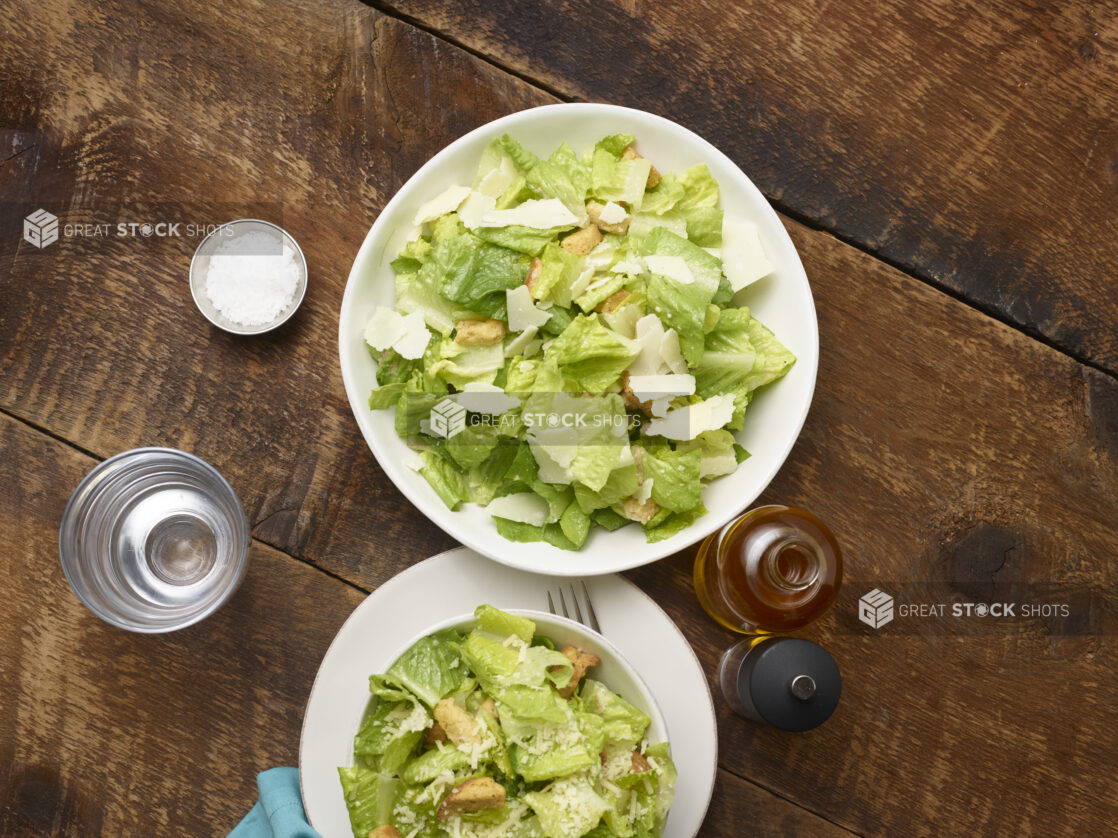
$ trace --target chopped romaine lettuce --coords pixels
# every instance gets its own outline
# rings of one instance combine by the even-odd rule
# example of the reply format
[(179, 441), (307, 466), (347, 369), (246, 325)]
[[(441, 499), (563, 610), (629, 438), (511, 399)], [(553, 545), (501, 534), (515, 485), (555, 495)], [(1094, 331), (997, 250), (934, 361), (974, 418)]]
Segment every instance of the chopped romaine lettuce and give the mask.
[[(586, 150), (561, 144), (545, 158), (506, 134), (486, 146), (471, 185), (453, 185), (425, 205), (419, 232), (395, 257), (396, 309), (378, 309), (367, 332), (379, 386), (369, 396), (370, 409), (394, 409), (396, 431), (419, 454), (413, 465), (451, 510), (469, 502), (489, 507), (496, 531), (511, 542), (541, 542), (575, 551), (592, 539), (595, 528), (613, 530), (639, 520), (649, 543), (673, 537), (703, 515), (702, 486), (734, 471), (748, 454), (733, 439), (757, 390), (787, 374), (796, 358), (748, 309), (734, 304), (736, 291), (773, 272), (755, 224), (746, 218), (723, 218), (718, 184), (704, 162), (680, 171), (653, 171), (652, 162), (633, 152), (634, 136), (613, 133)], [(655, 392), (649, 382), (672, 381), (671, 375), (694, 382), (694, 390)], [(589, 202), (612, 203), (610, 219), (587, 212)], [(483, 402), (491, 393), (503, 402), (489, 411)]]
[[(661, 835), (672, 800), (676, 774), (667, 743), (647, 743), (648, 716), (600, 682), (575, 671), (572, 660), (549, 639), (538, 634), (533, 620), (484, 605), (475, 610), (476, 626), (464, 636), (452, 628), (420, 639), (383, 674), (370, 676), (371, 700), (354, 742), (354, 764), (338, 771), (355, 838), (363, 838), (379, 826), (391, 825), (403, 834), (426, 838), (497, 834), (519, 838), (568, 838)], [(468, 780), (485, 783), (499, 805), (459, 812), (452, 804), (455, 793)], [(568, 649), (577, 658), (584, 653)]]

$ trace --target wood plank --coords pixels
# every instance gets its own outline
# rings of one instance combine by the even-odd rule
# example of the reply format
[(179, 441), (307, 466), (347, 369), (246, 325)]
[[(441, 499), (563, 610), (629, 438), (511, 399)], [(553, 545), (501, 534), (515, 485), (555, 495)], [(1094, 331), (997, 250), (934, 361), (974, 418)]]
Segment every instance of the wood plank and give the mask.
[(63, 577), (57, 555), (57, 526), (70, 492), (95, 461), (6, 417), (0, 417), (0, 529), (7, 545), (0, 554), (5, 618), (0, 625), (0, 806), (0, 834), (7, 836), (58, 835), (211, 835), (226, 833), (254, 802), (256, 772), (278, 764), (296, 764), (303, 707), (319, 663), (336, 630), (364, 595), (359, 591), (265, 545), (253, 542), (246, 581), (225, 607), (199, 625), (163, 637), (132, 634), (102, 623), (80, 604)]
[[(236, 20), (227, 36), (212, 9), (199, 5), (162, 25), (180, 27), (179, 37), (137, 48), (136, 69), (150, 84), (125, 96), (113, 87), (119, 68), (77, 72), (66, 18), (31, 9), (18, 18), (22, 36), (7, 41), (0, 97), (31, 122), (14, 122), (35, 141), (18, 159), (28, 196), (53, 176), (92, 220), (113, 176), (123, 200), (156, 200), (167, 183), (200, 205), (293, 195), (283, 221), (308, 248), (313, 282), (305, 309), (284, 333), (243, 342), (209, 331), (194, 312), (184, 282), (190, 249), (185, 243), (112, 241), (34, 251), (4, 234), (5, 304), (0, 309), (0, 406), (102, 456), (145, 442), (192, 449), (221, 467), (239, 490), (259, 536), (369, 588), (449, 543), (390, 487), (359, 439), (336, 374), (333, 332), (347, 265), (373, 213), (404, 175), (396, 154), (420, 159), (471, 125), (547, 97), (430, 38), (366, 12), (347, 17), (328, 5), (305, 21), (288, 5), (269, 11), (277, 32), (300, 31), (292, 55), (254, 58), (253, 72), (202, 73), (249, 36)], [(801, 441), (766, 497), (804, 504), (832, 522), (850, 557), (849, 593), (858, 597), (862, 581), (930, 581), (951, 592), (968, 583), (965, 535), (987, 526), (1014, 536), (1014, 572), (1027, 579), (1063, 579), (1112, 589), (1118, 447), (1118, 390), (1114, 382), (821, 234), (789, 223), (817, 293), (823, 354), (815, 405)], [(870, 834), (943, 831), (1098, 832), (1118, 814), (1113, 790), (1096, 781), (1115, 772), (1113, 641), (1056, 634), (1039, 623), (1028, 637), (861, 636), (837, 616), (853, 613), (845, 606), (816, 630), (847, 672), (847, 697), (832, 723), (804, 737), (784, 737), (722, 715), (723, 765), (850, 828)], [(676, 559), (634, 575), (684, 626), (711, 674), (729, 638), (708, 623), (691, 600), (685, 559)], [(150, 27), (153, 11), (120, 3), (80, 26), (109, 56), (130, 16)], [(225, 108), (170, 84), (196, 68)], [(34, 27), (39, 76), (16, 89), (8, 81), (30, 65), (28, 33)], [(254, 108), (265, 115), (259, 123), (234, 118)], [(173, 52), (177, 63), (161, 64), (156, 47)], [(403, 139), (386, 151), (376, 143), (392, 135)], [(269, 71), (285, 84), (264, 84)]]
[(934, 4), (922, 8), (906, 2), (760, 2), (586, 3), (564, 0), (372, 0), (374, 5), (408, 16), (522, 74), (578, 100), (614, 102), (657, 112), (692, 128), (730, 155), (770, 198), (822, 226), (1097, 364), (1118, 372), (1118, 290), (1114, 267), (1118, 197), (1118, 10), (1114, 2)]
[[(369, 518), (347, 514), (350, 502), (378, 509), (377, 526), (397, 567), (447, 548), (454, 542), (416, 516), (372, 460), (354, 424), (337, 373), (336, 315), (355, 251), (382, 205), (434, 151), (481, 123), (551, 99), (424, 33), (345, 0), (306, 8), (246, 3), (240, 14), (226, 14), (202, 2), (171, 6), (119, 0), (75, 19), (43, 3), (19, 3), (8, 16), (14, 33), (1, 44), (0, 111), (14, 114), (7, 139), (25, 151), (3, 169), (4, 202), (0, 209), (0, 406), (103, 457), (140, 444), (164, 444), (193, 450), (232, 478), (259, 537), (289, 552), (332, 556), (328, 566), (379, 583), (395, 570), (350, 547), (368, 535)], [(117, 238), (115, 223), (149, 218), (216, 224), (244, 216), (269, 218), (285, 225), (307, 252), (310, 279), (306, 298), (296, 318), (276, 334), (252, 339), (232, 337), (209, 326), (193, 306), (186, 278), (196, 238)], [(69, 223), (113, 224), (109, 238), (65, 239), (41, 251), (20, 241), (22, 216), (42, 205)], [(263, 13), (279, 49), (247, 53), (240, 45), (253, 43)], [(121, 47), (121, 32), (135, 36)]]
[[(834, 247), (827, 235), (787, 223), (816, 286), (822, 349), (819, 382), (811, 414), (792, 456), (761, 500), (805, 506), (830, 523), (846, 552), (848, 577), (834, 612), (802, 634), (832, 651), (845, 675), (843, 700), (833, 719), (817, 730), (793, 737), (732, 717), (722, 705), (719, 721), (722, 764), (862, 834), (1103, 834), (1118, 815), (1118, 787), (1098, 780), (1118, 771), (1118, 675), (1113, 667), (1118, 610), (1113, 593), (1117, 550), (1118, 384), (849, 248)], [(1012, 631), (896, 619), (892, 631), (875, 632), (857, 623), (857, 599), (875, 585), (911, 596), (914, 587), (930, 602), (1009, 600), (1021, 595), (1021, 583), (1065, 583), (1094, 593), (1097, 611), (1091, 623), (1079, 598), (1070, 620), (1030, 619)], [(720, 655), (736, 638), (714, 628), (690, 595), (690, 554), (630, 574), (679, 622), (714, 679)], [(988, 534), (1000, 537), (995, 555)]]
[[(340, 625), (365, 594), (255, 540), (251, 546), (247, 579), (228, 604), (201, 624), (169, 635), (149, 637), (114, 629), (91, 615), (68, 588), (57, 560), (57, 526), (69, 493), (96, 461), (5, 416), (0, 418), (0, 527), (10, 548), (0, 553), (0, 572), (8, 581), (3, 599), (5, 619), (0, 626), (0, 817), (0, 834), (14, 838), (44, 835), (224, 835), (254, 803), (256, 772), (280, 764), (297, 764), (302, 711), (321, 658)], [(737, 823), (748, 822), (757, 836), (801, 834), (828, 836), (846, 833), (790, 802), (722, 770), (702, 836), (734, 835)]]
[(697, 838), (736, 838), (745, 834), (757, 838), (786, 838), (790, 836), (811, 836), (815, 838), (850, 838), (852, 833), (798, 806), (793, 805), (754, 784), (724, 770), (719, 770), (709, 812)]

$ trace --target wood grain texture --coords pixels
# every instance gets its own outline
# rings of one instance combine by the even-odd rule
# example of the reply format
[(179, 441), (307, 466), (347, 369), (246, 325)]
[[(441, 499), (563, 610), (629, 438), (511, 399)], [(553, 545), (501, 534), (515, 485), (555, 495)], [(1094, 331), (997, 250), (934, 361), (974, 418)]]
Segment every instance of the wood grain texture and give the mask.
[[(255, 540), (249, 551), (249, 571), (241, 588), (221, 610), (196, 626), (164, 636), (141, 636), (107, 626), (85, 609), (67, 586), (57, 559), (57, 525), (71, 491), (96, 460), (0, 414), (0, 529), (8, 546), (0, 554), (0, 572), (6, 580), (0, 638), (0, 834), (8, 838), (76, 836), (224, 835), (255, 802), (254, 774), (271, 766), (297, 763), (303, 709), (321, 659), (338, 628), (365, 594)], [(749, 822), (756, 836), (799, 834), (838, 836), (848, 834), (803, 808), (722, 770), (702, 836), (736, 836), (738, 823)]]
[[(453, 545), (395, 492), (375, 464), (352, 421), (336, 369), (335, 316), (354, 249), (385, 199), (436, 149), (478, 123), (548, 99), (427, 36), (363, 9), (321, 5), (315, 16), (290, 6), (268, 7), (268, 23), (298, 47), (295, 54), (246, 56), (257, 6), (245, 20), (220, 18), (207, 6), (173, 12), (127, 3), (88, 9), (25, 6), (13, 17), (0, 82), (6, 122), (0, 152), (13, 151), (0, 170), (5, 205), (0, 253), (0, 391), (3, 407), (101, 457), (141, 444), (168, 444), (196, 451), (227, 473), (245, 503), (257, 537), (374, 587), (411, 563)], [(168, 638), (140, 638), (103, 626), (67, 590), (56, 560), (57, 524), (68, 495), (94, 460), (0, 415), (0, 531), (21, 549), (3, 554), (10, 637), (1, 642), (0, 835), (86, 835), (223, 834), (252, 803), (254, 772), (296, 759), (301, 712), (320, 654), (360, 594), (256, 542), (246, 585), (214, 619)], [(261, 213), (286, 225), (304, 245), (313, 281), (296, 321), (272, 337), (243, 341), (209, 329), (194, 311), (185, 282), (192, 243), (175, 240), (65, 240), (42, 252), (16, 243), (25, 201), (46, 206), (71, 223), (103, 223), (168, 215), (204, 221)], [(841, 832), (805, 810), (723, 771), (703, 835), (734, 835), (742, 817), (755, 822), (756, 835), (781, 835), (791, 826), (820, 835)]]
[[(0, 73), (0, 111), (13, 114), (8, 138), (25, 150), (3, 168), (4, 203), (0, 210), (0, 405), (102, 457), (141, 444), (164, 444), (196, 451), (231, 477), (259, 537), (291, 553), (334, 554), (333, 566), (370, 580), (387, 579), (368, 556), (348, 548), (368, 535), (369, 518), (348, 514), (352, 502), (373, 509), (389, 555), (406, 562), (440, 551), (453, 543), (410, 509), (377, 468), (353, 423), (337, 366), (337, 312), (353, 255), (380, 207), (431, 153), (477, 125), (548, 98), (421, 32), (354, 4), (244, 4), (240, 14), (224, 15), (203, 4), (158, 5), (123, 1), (81, 11), (56, 4), (18, 3), (6, 25), (14, 28)], [(209, 326), (193, 306), (186, 278), (196, 238), (65, 238), (41, 251), (20, 241), (21, 216), (42, 205), (68, 223), (110, 224), (147, 218), (218, 223), (237, 217), (263, 217), (283, 224), (303, 245), (309, 262), (309, 288), (301, 310), (281, 331), (262, 338), (236, 338)], [(257, 28), (266, 22), (277, 46), (249, 53)]]
[[(370, 589), (415, 561), (452, 545), (392, 488), (364, 445), (349, 412), (336, 367), (336, 315), (350, 260), (375, 213), (407, 175), (437, 149), (477, 123), (551, 98), (424, 33), (347, 4), (244, 6), (233, 16), (200, 4), (148, 5), (121, 0), (97, 7), (18, 4), (0, 48), (0, 110), (6, 118), (0, 153), (4, 206), (0, 214), (0, 407), (101, 457), (140, 444), (168, 444), (195, 451), (221, 468), (242, 495), (257, 537)], [(805, 635), (826, 643), (846, 673), (846, 698), (831, 723), (802, 737), (783, 736), (720, 712), (722, 766), (751, 781), (744, 792), (724, 777), (705, 834), (738, 836), (749, 813), (802, 834), (826, 834), (791, 803), (781, 816), (745, 792), (761, 787), (863, 834), (1100, 834), (1118, 815), (1114, 777), (1118, 705), (1112, 632), (1035, 621), (1016, 633), (957, 638), (930, 630), (869, 635), (853, 622), (853, 602), (871, 582), (923, 583), (934, 596), (974, 595), (977, 578), (998, 588), (1020, 579), (1068, 581), (1101, 593), (1114, 588), (1118, 491), (1118, 385), (823, 233), (787, 222), (814, 285), (823, 347), (818, 390), (805, 433), (766, 498), (808, 506), (830, 522), (848, 553), (848, 587), (834, 615)], [(239, 340), (211, 330), (194, 310), (185, 281), (192, 243), (167, 239), (67, 240), (40, 251), (16, 242), (26, 200), (75, 220), (103, 221), (168, 207), (224, 221), (233, 210), (279, 200), (281, 221), (307, 249), (311, 288), (297, 319), (272, 337)], [(144, 752), (148, 739), (182, 745), (184, 730), (157, 731), (151, 709), (140, 717), (145, 733), (122, 745), (114, 724), (131, 717), (123, 699), (110, 697), (103, 716), (80, 706), (66, 710), (122, 771), (126, 747), (154, 778), (109, 784), (76, 780), (97, 761), (84, 755), (78, 772), (48, 755), (63, 746), (52, 715), (30, 717), (13, 728), (35, 746), (5, 751), (4, 817), (31, 819), (31, 835), (135, 825), (124, 810), (164, 777), (165, 754)], [(39, 462), (19, 448), (1, 463), (42, 475), (3, 481), (24, 515), (9, 529), (47, 559), (32, 581), (54, 566), (54, 529), (65, 498), (88, 464), (72, 452)], [(711, 676), (730, 638), (702, 616), (690, 592), (686, 556), (632, 574), (680, 622)], [(208, 641), (232, 655), (265, 655), (268, 635), (240, 649), (305, 570), (278, 573), (249, 615)], [(23, 592), (12, 599), (39, 622), (32, 648), (58, 648), (101, 627), (74, 603), (61, 617)], [(282, 745), (253, 735), (242, 747), (273, 748), (217, 773), (242, 795), (220, 803), (225, 814), (248, 807), (253, 771), (292, 758), (294, 720)], [(153, 654), (94, 632), (109, 654), (110, 682), (88, 661), (84, 698), (112, 683), (137, 685)], [(279, 713), (303, 698), (308, 681), (233, 683), (217, 693), (225, 704), (252, 700)], [(5, 667), (34, 683), (59, 668), (5, 642)], [(317, 593), (283, 614), (295, 622), (316, 618)], [(256, 45), (254, 26), (266, 15), (277, 49)], [(50, 682), (47, 704), (65, 702), (70, 683)], [(206, 751), (191, 756), (190, 771), (215, 770)], [(194, 795), (156, 809), (172, 820)]]
[[(1118, 676), (1114, 668), (1118, 609), (1114, 595), (1117, 537), (1116, 383), (851, 249), (834, 246), (826, 234), (787, 224), (814, 282), (821, 330), (821, 365), (813, 409), (791, 458), (761, 499), (804, 506), (830, 523), (847, 555), (846, 585), (832, 614), (803, 634), (831, 650), (845, 675), (843, 700), (832, 720), (814, 732), (792, 737), (720, 714), (720, 753), (725, 765), (861, 834), (1071, 835), (1105, 833), (1118, 815), (1118, 787), (1099, 780), (1118, 771)], [(1074, 609), (1069, 619), (1032, 619), (1007, 627), (907, 619), (876, 633), (857, 622), (857, 598), (876, 585), (927, 602), (995, 602), (1029, 596), (1029, 583), (1065, 583), (1076, 591), (1059, 595)], [(720, 654), (735, 638), (714, 628), (690, 595), (690, 557), (686, 555), (630, 574), (681, 624), (713, 679)]]
[(913, 4), (902, 0), (747, 2), (588, 3), (565, 0), (374, 0), (373, 4), (406, 15), (573, 99), (618, 103), (653, 111), (690, 127), (728, 153), (766, 194), (794, 212), (1022, 327), (1113, 371), (1118, 371), (1118, 284), (1114, 267), (1118, 241), (1118, 4), (1107, 2), (1014, 2)]
[(7, 417), (0, 417), (0, 528), (6, 545), (0, 553), (0, 571), (5, 579), (0, 644), (0, 834), (6, 836), (132, 836), (225, 834), (251, 806), (256, 794), (254, 775), (268, 766), (296, 763), (302, 710), (320, 660), (339, 626), (364, 595), (359, 591), (256, 541), (251, 545), (246, 581), (224, 608), (199, 625), (165, 636), (141, 636), (103, 624), (80, 604), (63, 577), (57, 554), (57, 526), (69, 494), (95, 461)]

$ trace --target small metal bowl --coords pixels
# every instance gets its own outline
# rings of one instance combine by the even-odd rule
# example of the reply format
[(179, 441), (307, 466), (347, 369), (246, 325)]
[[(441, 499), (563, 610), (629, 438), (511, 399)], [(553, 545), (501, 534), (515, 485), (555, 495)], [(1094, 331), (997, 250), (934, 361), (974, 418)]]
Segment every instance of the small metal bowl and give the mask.
[[(189, 276), (191, 292), (196, 305), (209, 322), (228, 333), (240, 335), (253, 335), (265, 333), (275, 329), (288, 320), (298, 309), (305, 295), (307, 283), (307, 268), (305, 256), (293, 237), (277, 225), (259, 219), (239, 219), (220, 226), (206, 236), (198, 246), (191, 261)], [(220, 245), (232, 237), (244, 235), (251, 232), (264, 232), (273, 235), (277, 233), (295, 253), (300, 272), (292, 301), (272, 320), (264, 324), (248, 326), (234, 322), (217, 310), (206, 292), (205, 282), (210, 260)]]

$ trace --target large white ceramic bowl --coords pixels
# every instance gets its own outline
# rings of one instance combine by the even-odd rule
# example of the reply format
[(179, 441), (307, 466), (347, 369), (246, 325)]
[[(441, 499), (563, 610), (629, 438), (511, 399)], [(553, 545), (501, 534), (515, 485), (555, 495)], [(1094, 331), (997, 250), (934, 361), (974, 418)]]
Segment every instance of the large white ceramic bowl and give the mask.
[[(419, 170), (390, 201), (367, 234), (351, 270), (340, 311), (339, 346), (342, 375), (349, 401), (362, 433), (385, 473), (431, 521), (462, 543), (499, 562), (526, 570), (557, 575), (594, 575), (629, 569), (675, 553), (723, 526), (753, 502), (777, 473), (799, 435), (812, 399), (818, 362), (818, 331), (811, 290), (801, 262), (779, 218), (758, 189), (728, 157), (693, 132), (662, 117), (637, 110), (604, 104), (561, 104), (522, 111), (480, 127), (446, 147)], [(727, 214), (757, 222), (775, 272), (742, 291), (737, 301), (748, 306), (798, 358), (787, 376), (756, 394), (737, 439), (752, 455), (732, 474), (717, 479), (702, 492), (708, 514), (672, 538), (649, 545), (639, 525), (627, 526), (611, 533), (596, 526), (579, 552), (564, 551), (545, 543), (511, 543), (499, 535), (490, 515), (481, 507), (466, 503), (459, 511), (448, 510), (423, 477), (406, 465), (416, 456), (395, 432), (392, 410), (369, 411), (367, 399), (375, 383), (375, 368), (363, 340), (364, 325), (378, 305), (394, 305), (394, 274), (389, 263), (417, 231), (412, 221), (419, 206), (453, 184), (471, 184), (484, 146), (506, 132), (536, 154), (547, 157), (563, 140), (579, 153), (608, 133), (633, 133), (641, 152), (664, 172), (705, 162), (721, 187), (721, 206)]]
[[(312, 826), (325, 836), (349, 835), (348, 815), (335, 767), (353, 765), (353, 741), (371, 699), (367, 687), (367, 676), (384, 672), (415, 643), (425, 636), (452, 627), (466, 633), (477, 624), (473, 614), (463, 614), (434, 623), (406, 642), (384, 660), (374, 664), (374, 670), (360, 675), (361, 690), (344, 690), (336, 687), (338, 679), (349, 679), (362, 656), (359, 637), (349, 630), (350, 622), (356, 627), (367, 619), (355, 611), (327, 652), (308, 701), (300, 749), (300, 763), (304, 803)], [(544, 612), (509, 608), (509, 613), (531, 618), (537, 625), (537, 635), (548, 637), (559, 649), (568, 644), (599, 656), (602, 664), (589, 670), (588, 676), (601, 682), (650, 717), (646, 738), (650, 745), (668, 741), (667, 725), (659, 705), (640, 674), (619, 650), (601, 635), (574, 621)]]

